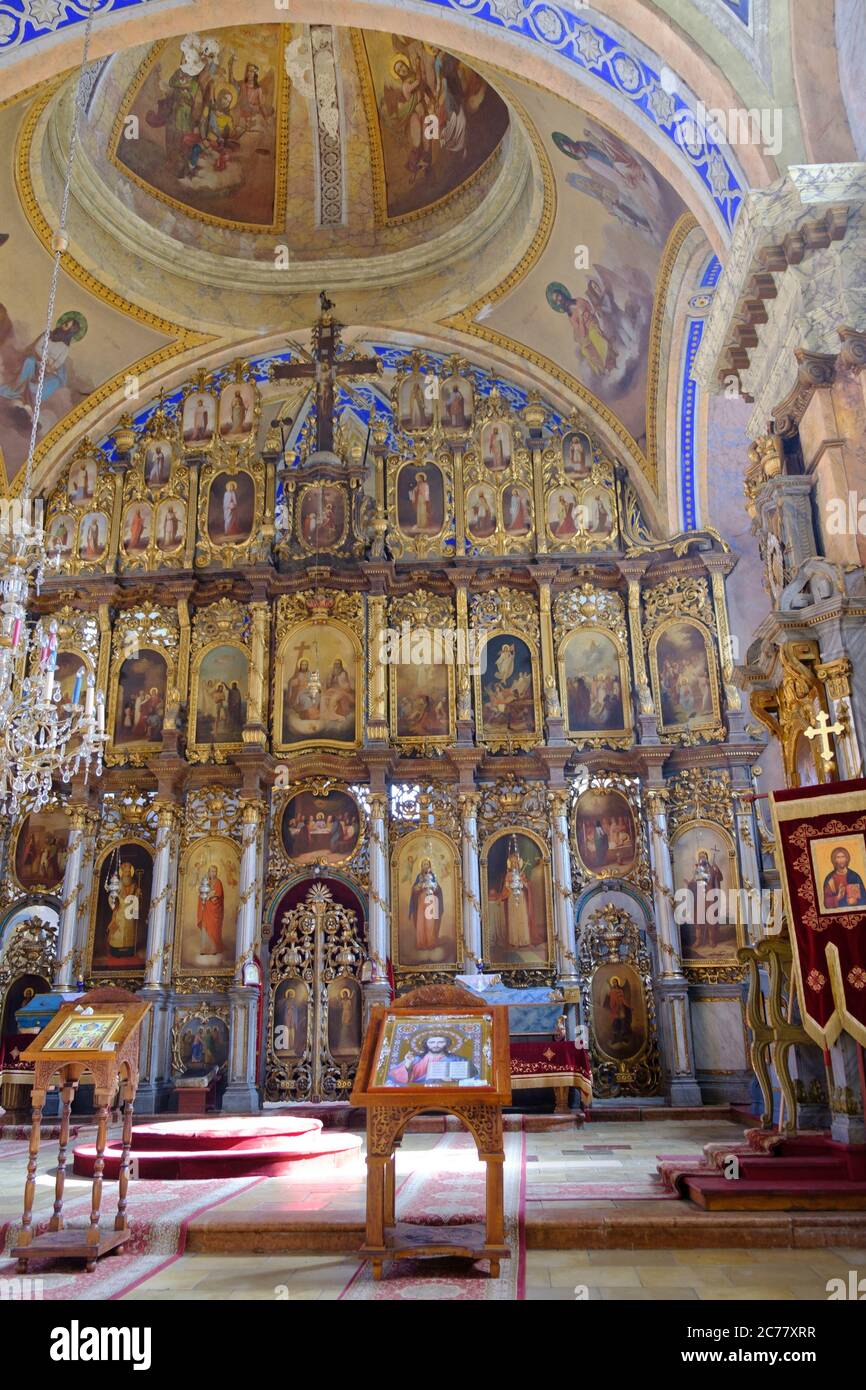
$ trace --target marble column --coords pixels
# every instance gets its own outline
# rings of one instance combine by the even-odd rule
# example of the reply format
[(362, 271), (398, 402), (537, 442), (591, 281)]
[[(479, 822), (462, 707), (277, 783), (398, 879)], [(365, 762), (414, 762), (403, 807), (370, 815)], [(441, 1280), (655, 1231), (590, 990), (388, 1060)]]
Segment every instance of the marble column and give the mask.
[(96, 812), (89, 806), (73, 805), (70, 811), (70, 836), (62, 889), (60, 928), (57, 951), (58, 959), (54, 982), (56, 989), (72, 990), (79, 975), (83, 973), (83, 957), (86, 934), (85, 914), (92, 878), (96, 844)]
[(465, 791), (459, 795), (461, 814), (462, 846), (462, 896), (464, 951), (464, 971), (471, 972), (483, 954), (480, 897), (480, 872), (477, 830), (477, 817), (479, 794)]
[(390, 922), (387, 829), (388, 796), (386, 792), (375, 792), (370, 795), (369, 895), (368, 946), (372, 968), (372, 977), (364, 989), (366, 1005), (390, 1002), (390, 988), (388, 980), (388, 963), (390, 952)]
[(667, 790), (658, 786), (646, 792), (658, 948), (659, 974), (655, 985), (664, 1057), (671, 1105), (702, 1105), (701, 1091), (695, 1076), (695, 1056), (692, 1034), (687, 982), (682, 972), (680, 935), (673, 908), (674, 891), (666, 808)]
[(726, 716), (731, 740), (736, 741), (744, 736), (745, 724), (741, 695), (734, 682), (735, 650), (729, 624), (725, 581), (726, 577), (735, 566), (737, 557), (728, 553), (707, 554), (703, 560), (710, 575), (717, 630), (719, 652)]
[(864, 776), (864, 762), (857, 728), (852, 716), (851, 703), (851, 689), (852, 663), (846, 655), (823, 661), (815, 667), (816, 675), (824, 684), (829, 711), (831, 725), (839, 724), (843, 733), (835, 735), (839, 779), (844, 781)]
[(169, 1089), (171, 1070), (169, 1036), (170, 1024), (171, 936), (174, 914), (179, 844), (179, 805), (173, 801), (158, 801), (155, 808), (157, 812), (157, 831), (154, 860), (153, 889), (148, 925), (147, 956), (144, 987), (140, 992), (141, 998), (150, 1002), (152, 1007), (143, 1024), (140, 1051), (141, 1074), (136, 1099), (137, 1113), (154, 1114), (158, 1112)]
[(261, 829), (266, 808), (261, 800), (250, 798), (242, 801), (241, 855), (239, 881), (239, 904), (234, 985), (229, 992), (231, 1019), (231, 1040), (229, 1078), (223, 1101), (223, 1109), (251, 1114), (261, 1109), (257, 1083), (256, 1030), (261, 989), (258, 973), (254, 963), (259, 925), (258, 910), (258, 886), (263, 864)]
[(568, 793), (565, 789), (548, 792), (548, 801), (550, 815), (552, 850), (552, 884), (553, 888), (558, 984), (562, 988), (573, 988), (578, 982), (573, 888), (568, 830)]
[(734, 818), (739, 854), (741, 886), (745, 891), (745, 917), (743, 928), (746, 945), (754, 945), (766, 934), (765, 928), (770, 919), (770, 910), (762, 911), (761, 871), (756, 840), (758, 833), (753, 804), (751, 800), (752, 789), (748, 770), (736, 764), (732, 770)]
[(368, 712), (366, 735), (368, 743), (382, 743), (387, 742), (389, 732), (387, 714), (387, 667), (385, 659), (385, 638), (387, 630), (387, 598), (381, 591), (367, 594)]
[(638, 703), (637, 717), (641, 743), (658, 743), (657, 719), (647, 671), (641, 613), (641, 581), (648, 564), (646, 559), (618, 561), (617, 567), (628, 583), (628, 619), (634, 677), (634, 686)]
[(172, 801), (156, 804), (157, 828), (153, 875), (153, 894), (149, 913), (145, 989), (160, 989), (169, 982), (171, 943), (169, 931), (173, 918), (178, 851), (179, 847), (178, 822), (179, 806)]
[(866, 1141), (866, 1125), (864, 1117), (857, 1044), (849, 1034), (842, 1033), (830, 1050), (830, 1067), (833, 1085), (830, 1101), (831, 1123), (831, 1138), (841, 1143), (863, 1145)]
[(247, 705), (247, 719), (243, 737), (245, 743), (263, 746), (267, 745), (267, 705), (270, 609), (268, 602), (256, 601), (250, 604), (251, 623), (249, 691)]

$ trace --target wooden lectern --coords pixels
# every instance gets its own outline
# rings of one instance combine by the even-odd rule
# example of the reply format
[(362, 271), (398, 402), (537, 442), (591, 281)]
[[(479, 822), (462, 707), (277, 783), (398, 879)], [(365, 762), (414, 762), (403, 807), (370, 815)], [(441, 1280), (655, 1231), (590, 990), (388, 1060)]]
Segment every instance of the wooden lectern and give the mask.
[[(19, 1272), (26, 1271), (28, 1261), (52, 1256), (84, 1259), (89, 1273), (100, 1256), (130, 1239), (126, 1211), (134, 1097), (138, 1086), (140, 1023), (151, 1006), (123, 989), (100, 987), (63, 1006), (21, 1055), (34, 1064), (31, 1134), (20, 1241), (11, 1253), (17, 1258)], [(82, 1075), (94, 1076), (94, 1100), (98, 1115), (97, 1154), (93, 1178), (90, 1223), (87, 1229), (65, 1229), (62, 1212), (71, 1106)], [(32, 1217), (43, 1105), (53, 1078), (58, 1077), (62, 1103), (54, 1208), (47, 1231), (34, 1236)], [(100, 1232), (99, 1223), (109, 1108), (119, 1087), (123, 1113), (122, 1150), (119, 1179), (118, 1206), (113, 1230)]]
[[(377, 1006), (372, 1010), (351, 1099), (353, 1104), (367, 1108), (367, 1173), (366, 1240), (360, 1251), (371, 1258), (374, 1278), (379, 1279), (385, 1259), (450, 1256), (489, 1260), (491, 1277), (499, 1277), (501, 1259), (511, 1255), (504, 1238), (502, 1106), (511, 1102), (507, 1007), (483, 1004), (477, 997), (455, 986), (434, 986), (417, 989), (390, 1006)], [(455, 1114), (472, 1134), (480, 1156), (487, 1164), (485, 1224), (438, 1227), (432, 1240), (430, 1227), (397, 1221), (395, 1207), (395, 1153), (408, 1122), (417, 1114), (432, 1110)]]

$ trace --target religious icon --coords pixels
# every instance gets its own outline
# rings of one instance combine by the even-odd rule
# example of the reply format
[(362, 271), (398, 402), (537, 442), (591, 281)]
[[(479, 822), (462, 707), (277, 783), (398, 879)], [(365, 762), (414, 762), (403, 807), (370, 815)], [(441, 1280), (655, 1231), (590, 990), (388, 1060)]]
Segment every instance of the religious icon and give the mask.
[(186, 507), (184, 502), (173, 498), (160, 502), (156, 518), (156, 545), (162, 551), (168, 554), (177, 550), (184, 544), (186, 525)]
[(193, 843), (181, 866), (179, 903), (176, 927), (176, 964), (182, 973), (211, 972), (228, 973), (234, 970), (239, 901), (240, 852), (235, 842), (219, 837), (207, 837)]
[(471, 382), (466, 378), (455, 375), (445, 379), (440, 386), (440, 424), (445, 433), (463, 434), (471, 430), (474, 422), (474, 395)]
[(70, 466), (67, 485), (67, 495), (71, 503), (80, 504), (85, 504), (93, 500), (96, 488), (98, 464), (96, 459), (92, 457), (80, 459)]
[(860, 832), (810, 839), (809, 846), (817, 892), (815, 896), (820, 916), (866, 910), (866, 837)]
[(208, 1075), (214, 1068), (222, 1072), (227, 1065), (229, 1046), (229, 1029), (225, 1020), (215, 1016), (204, 1018), (185, 1018), (179, 1032), (177, 1047), (182, 1067), (182, 1074), (187, 1077)]
[(421, 371), (413, 371), (400, 384), (397, 397), (399, 426), (404, 432), (413, 433), (431, 428), (434, 422), (434, 407), (435, 397), (427, 388), (427, 378)]
[(249, 675), (249, 659), (245, 650), (232, 644), (223, 644), (211, 648), (202, 656), (195, 669), (194, 687), (195, 697), (195, 710), (194, 743), (207, 745), (241, 744), (243, 728), (246, 722)]
[(531, 736), (538, 731), (539, 714), (533, 653), (527, 641), (511, 633), (498, 633), (487, 638), (483, 647), (481, 675), (477, 678), (480, 685), (480, 720), (479, 739)]
[(634, 867), (638, 850), (637, 832), (633, 812), (626, 797), (618, 789), (602, 790), (591, 788), (580, 794), (575, 807), (575, 836), (578, 855), (582, 865), (588, 874), (604, 878), (611, 878), (628, 875)]
[(325, 551), (339, 546), (345, 538), (347, 517), (345, 495), (342, 488), (335, 484), (322, 484), (306, 487), (302, 494), (299, 511), (299, 534), (306, 549), (313, 551)]
[(304, 864), (316, 862), (334, 865), (345, 863), (352, 858), (358, 846), (361, 833), (361, 823), (357, 803), (348, 792), (333, 789), (322, 793), (304, 790), (291, 797), (283, 809), (281, 821), (281, 835), (287, 856), (295, 863)]
[(333, 622), (310, 622), (299, 626), (290, 634), (283, 645), (278, 675), (277, 723), (283, 746), (294, 746), (314, 741), (351, 745), (356, 742), (359, 732), (359, 650), (348, 630)]
[(685, 620), (674, 620), (658, 630), (651, 639), (650, 658), (664, 728), (703, 727), (714, 724), (718, 719), (718, 699), (714, 668), (706, 631), (693, 622)]
[(494, 967), (547, 963), (549, 956), (549, 898), (546, 858), (540, 843), (528, 833), (508, 830), (498, 834), (488, 844), (483, 854), (485, 955)]
[(578, 503), (577, 493), (571, 487), (556, 487), (548, 493), (546, 506), (548, 529), (554, 538), (561, 541), (571, 541), (581, 531), (585, 529), (584, 510)]
[(677, 833), (670, 844), (674, 885), (674, 915), (679, 926), (683, 961), (693, 965), (710, 964), (735, 960), (738, 942), (737, 931), (736, 862), (732, 843), (720, 827), (704, 823), (688, 826)]
[(44, 1045), (44, 1052), (93, 1051), (107, 1051), (112, 1038), (123, 1021), (123, 1015), (117, 1013), (101, 1014), (95, 1016), (83, 1018), (74, 1014), (66, 1018), (57, 1031)]
[(158, 744), (162, 737), (167, 681), (167, 663), (162, 653), (144, 648), (136, 657), (126, 658), (119, 667), (114, 710), (114, 730), (113, 741), (115, 746), (127, 746), (137, 744)]
[(414, 1014), (405, 1016), (386, 1015), (376, 1053), (371, 1088), (431, 1088), (480, 1087), (492, 1085), (492, 1021), (489, 1015)]
[(215, 395), (207, 392), (195, 392), (185, 397), (182, 418), (183, 442), (188, 446), (199, 445), (203, 447), (210, 444), (214, 436), (217, 413), (217, 400)]
[(466, 529), (475, 540), (487, 539), (495, 533), (497, 520), (496, 515), (496, 498), (493, 488), (484, 482), (469, 487), (466, 496)]
[(253, 382), (231, 382), (221, 389), (219, 403), (219, 436), (225, 440), (236, 440), (244, 438), (251, 432), (256, 422), (255, 406), (256, 402), (256, 389)]
[(480, 446), (483, 463), (489, 470), (497, 472), (507, 469), (511, 464), (513, 452), (513, 442), (511, 428), (505, 421), (495, 420), (485, 424), (481, 432)]
[(574, 629), (562, 643), (560, 649), (560, 668), (565, 697), (566, 732), (574, 736), (605, 732), (624, 733), (631, 728), (631, 710), (623, 686), (624, 655), (612, 637), (597, 628)]
[(593, 975), (591, 989), (592, 1026), (598, 1051), (607, 1059), (623, 1061), (635, 1058), (644, 1050), (647, 1038), (646, 1008), (642, 981), (634, 967), (626, 962), (600, 964)]
[(107, 549), (109, 532), (109, 518), (103, 511), (87, 512), (80, 522), (78, 545), (79, 559), (85, 562), (98, 561), (104, 556)]
[(453, 702), (452, 689), (453, 668), (443, 663), (391, 665), (392, 727), (396, 738), (409, 740), (450, 739), (453, 730), (452, 707)]
[(454, 847), (445, 836), (435, 830), (419, 830), (402, 837), (394, 848), (392, 861), (395, 913), (394, 943), (395, 961), (402, 968), (434, 967), (445, 968), (458, 966), (462, 953), (459, 943), (460, 927), (460, 871)]
[(526, 536), (532, 528), (532, 501), (529, 489), (519, 484), (509, 484), (504, 490), (502, 496), (502, 514), (503, 528), (508, 535), (516, 537)]
[(156, 489), (163, 487), (169, 482), (173, 456), (173, 447), (169, 439), (159, 438), (149, 443), (146, 449), (144, 459), (144, 481), (149, 488)]
[(398, 523), (402, 532), (408, 536), (436, 535), (443, 527), (445, 520), (445, 498), (443, 477), (438, 467), (430, 462), (420, 466), (412, 464), (405, 465), (400, 469), (397, 480), (397, 507)]
[(255, 514), (255, 485), (252, 476), (244, 470), (232, 472), (222, 472), (216, 475), (211, 483), (208, 497), (207, 528), (209, 538), (213, 544), (241, 544), (248, 539), (252, 531)]
[(584, 489), (581, 495), (579, 511), (582, 527), (594, 541), (597, 546), (609, 540), (614, 529), (615, 519), (614, 500), (612, 492), (600, 486), (592, 486)]
[(273, 996), (273, 1049), (276, 1055), (296, 1059), (302, 1058), (307, 1050), (308, 1034), (308, 1015), (309, 993), (306, 983), (298, 977), (292, 976), (279, 982)]
[(53, 891), (61, 885), (64, 873), (69, 835), (69, 824), (66, 816), (62, 811), (46, 809), (28, 816), (21, 822), (15, 841), (13, 860), (15, 877), (25, 891)]
[(148, 847), (136, 841), (128, 841), (116, 846), (105, 855), (99, 867), (94, 908), (91, 969), (110, 972), (143, 970), (145, 963), (148, 918), (152, 889), (153, 857)]
[(571, 430), (564, 435), (562, 441), (562, 457), (564, 471), (576, 479), (585, 479), (589, 477), (591, 471), (593, 459), (592, 445), (588, 435), (580, 431)]
[(122, 526), (122, 545), (127, 554), (136, 554), (147, 550), (151, 539), (153, 510), (150, 503), (139, 501), (131, 504), (125, 513)]
[(361, 1044), (361, 997), (359, 984), (353, 977), (339, 976), (328, 983), (327, 991), (328, 1003), (328, 1048), (333, 1058), (338, 1059), (358, 1056)]
[(66, 514), (61, 514), (54, 516), (48, 526), (47, 537), (47, 547), (48, 551), (59, 555), (61, 561), (67, 559), (72, 555), (76, 530), (76, 522), (74, 517)]

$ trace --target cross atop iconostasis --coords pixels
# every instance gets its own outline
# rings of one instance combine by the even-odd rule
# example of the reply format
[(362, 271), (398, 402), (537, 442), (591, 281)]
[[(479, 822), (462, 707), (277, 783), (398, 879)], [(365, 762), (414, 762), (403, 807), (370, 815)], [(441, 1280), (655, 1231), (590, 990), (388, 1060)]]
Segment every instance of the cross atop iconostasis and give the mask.
[(273, 364), (270, 377), (275, 380), (300, 380), (314, 382), (316, 423), (316, 452), (333, 452), (336, 397), (336, 390), (340, 381), (350, 381), (382, 374), (382, 364), (377, 357), (340, 356), (342, 326), (333, 316), (334, 305), (323, 289), (320, 293), (320, 314), (313, 328), (311, 361)]

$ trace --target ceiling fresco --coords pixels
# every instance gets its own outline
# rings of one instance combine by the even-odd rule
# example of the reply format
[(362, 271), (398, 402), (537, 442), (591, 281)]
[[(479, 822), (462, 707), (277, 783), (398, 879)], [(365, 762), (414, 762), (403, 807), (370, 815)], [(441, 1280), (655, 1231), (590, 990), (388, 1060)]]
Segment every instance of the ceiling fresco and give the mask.
[(202, 35), (191, 34), (155, 45), (138, 71), (120, 111), (112, 138), (113, 156), (119, 166), (148, 191), (195, 216), (205, 216), (225, 225), (276, 230), (284, 223), (285, 171), (288, 158), (288, 79), (283, 59), (284, 30), (279, 26), (240, 26)]
[[(254, 355), (310, 325), (322, 285), (335, 298), (342, 323), (445, 342), (466, 353), (471, 338), (491, 344), (500, 363), (526, 364), (529, 378), (596, 412), (652, 484), (655, 392), (667, 275), (689, 214), (676, 192), (627, 141), (563, 98), (494, 68), (471, 69), (460, 57), (403, 36), (320, 25), (230, 25), (119, 52), (94, 70), (76, 164), (70, 227), (70, 293), (62, 296), (61, 311), (80, 314), (59, 324), (46, 431), (82, 421), (140, 362), (165, 361), (199, 339), (212, 361)], [(16, 148), (15, 169), (4, 176), (20, 233), (0, 253), (45, 255), (33, 227), (54, 225), (69, 121), (69, 80), (29, 102), (7, 108), (6, 148)], [(35, 342), (40, 307), (7, 305), (15, 329), (0, 365), (0, 444), (11, 475), (26, 452), (27, 347)], [(275, 276), (275, 251), (285, 252), (288, 276)], [(27, 274), (30, 285), (47, 284), (46, 270)]]
[(620, 137), (559, 98), (526, 84), (510, 81), (503, 90), (515, 93), (540, 139), (556, 186), (556, 214), (548, 241), (535, 263), (513, 288), (505, 281), (504, 292), (490, 303), (473, 306), (472, 323), (482, 336), (512, 339), (576, 379), (617, 417), (645, 454), (648, 446), (647, 411), (648, 365), (658, 345), (653, 336), (655, 297), (670, 235), (687, 209), (670, 185)]
[[(44, 352), (46, 365), (39, 442), (60, 431), (60, 422), (74, 420), (91, 397), (125, 370), (136, 372), (159, 360), (172, 341), (172, 326), (143, 315), (135, 317), (109, 305), (85, 283), (61, 271), (52, 326)], [(0, 482), (13, 478), (27, 458), (45, 321), (45, 302), (51, 271), (51, 257), (14, 192), (13, 169), (7, 164), (0, 175), (2, 298), (0, 314)], [(21, 104), (0, 110), (0, 143), (5, 150), (14, 151), (24, 115)], [(44, 285), (44, 295), (34, 291)]]
[(508, 108), (489, 84), (457, 57), (431, 45), (400, 35), (353, 33), (371, 138), (378, 219), (384, 221), (414, 216), (446, 198), (472, 178), (498, 148), (509, 125)]

